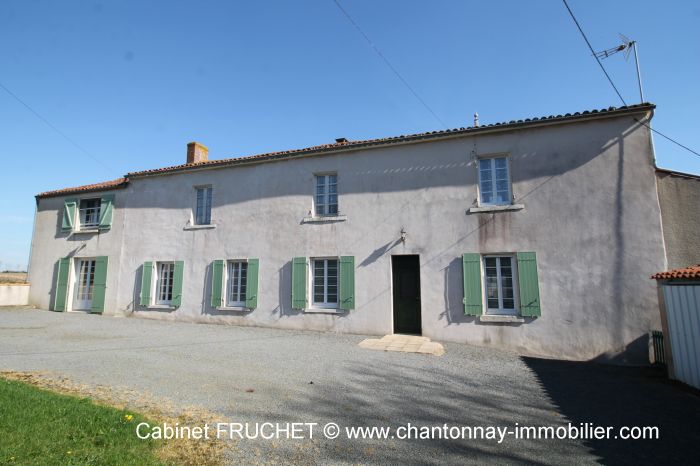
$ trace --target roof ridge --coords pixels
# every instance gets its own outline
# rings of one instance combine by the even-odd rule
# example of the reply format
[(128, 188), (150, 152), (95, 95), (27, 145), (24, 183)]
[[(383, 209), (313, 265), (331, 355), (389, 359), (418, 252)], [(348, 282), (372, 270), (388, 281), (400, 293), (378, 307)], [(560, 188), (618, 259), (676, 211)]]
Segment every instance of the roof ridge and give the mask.
[(451, 128), (410, 134), (336, 143), (323, 144), (296, 149), (292, 149), (251, 155), (212, 160), (195, 164), (182, 164), (127, 173), (127, 177), (139, 177), (162, 174), (184, 170), (190, 168), (211, 168), (223, 165), (235, 164), (264, 159), (272, 159), (284, 156), (289, 157), (306, 153), (311, 154), (317, 152), (338, 151), (369, 146), (399, 142), (406, 142), (443, 136), (474, 133), (497, 129), (504, 130), (539, 124), (543, 122), (548, 123), (590, 118), (603, 114), (610, 115), (618, 113), (626, 113), (631, 110), (654, 109), (656, 105), (649, 103), (637, 104), (619, 107), (610, 106), (604, 109), (596, 109), (562, 114), (528, 118), (468, 127)]
[(492, 123), (469, 127), (460, 127), (394, 136), (353, 141), (341, 141), (333, 143), (316, 145), (303, 148), (270, 152), (246, 156), (234, 157), (188, 164), (181, 164), (153, 169), (131, 172), (118, 179), (104, 182), (43, 192), (36, 195), (37, 198), (89, 191), (98, 191), (115, 188), (125, 187), (129, 182), (131, 177), (144, 177), (177, 172), (189, 169), (212, 168), (220, 166), (229, 166), (242, 163), (289, 158), (299, 155), (308, 155), (338, 151), (342, 151), (389, 144), (411, 142), (455, 135), (463, 135), (482, 132), (517, 129), (540, 125), (543, 121), (546, 124), (592, 118), (602, 114), (609, 116), (646, 110), (653, 110), (656, 106), (649, 102), (619, 107), (611, 106), (607, 108), (580, 111), (572, 113), (536, 117)]

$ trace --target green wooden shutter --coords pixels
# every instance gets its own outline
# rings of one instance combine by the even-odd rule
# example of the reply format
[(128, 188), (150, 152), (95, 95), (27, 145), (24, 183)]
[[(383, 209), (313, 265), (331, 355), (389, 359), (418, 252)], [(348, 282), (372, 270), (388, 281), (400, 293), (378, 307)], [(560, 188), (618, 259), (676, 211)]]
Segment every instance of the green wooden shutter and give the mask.
[(536, 255), (535, 252), (517, 252), (518, 273), (520, 296), (520, 312), (522, 316), (540, 316), (541, 312), (539, 290)]
[(249, 259), (247, 266), (246, 300), (246, 308), (250, 309), (254, 309), (257, 307), (258, 299), (258, 286), (259, 264), (259, 259)]
[(152, 286), (152, 279), (153, 273), (154, 263), (149, 261), (144, 263), (142, 269), (142, 278), (140, 298), (140, 306), (148, 306), (152, 304), (151, 296)]
[(340, 308), (346, 310), (355, 309), (355, 277), (354, 256), (340, 256)]
[(62, 222), (62, 231), (70, 231), (74, 230), (76, 219), (76, 213), (78, 201), (77, 199), (66, 199), (64, 202), (64, 206)]
[(292, 263), (292, 309), (304, 309), (307, 304), (307, 257), (294, 257)]
[(54, 311), (65, 311), (67, 303), (69, 281), (71, 261), (71, 258), (62, 258), (58, 260), (55, 292)]
[(465, 308), (465, 315), (481, 315), (483, 310), (482, 299), (481, 255), (477, 253), (465, 253), (463, 256), (463, 277), (464, 297), (463, 301)]
[(211, 307), (216, 309), (223, 306), (223, 299), (224, 295), (223, 291), (224, 283), (224, 274), (225, 260), (214, 260), (212, 268), (212, 280), (211, 303)]
[(113, 208), (114, 194), (106, 194), (101, 197), (100, 214), (99, 223), (98, 228), (101, 230), (110, 229), (112, 224)]
[(175, 261), (174, 266), (172, 305), (174, 307), (180, 307), (182, 302), (183, 275), (184, 271), (184, 261)]
[(93, 313), (102, 313), (104, 309), (107, 276), (108, 260), (108, 256), (101, 256), (96, 258), (93, 287), (93, 295), (91, 309)]

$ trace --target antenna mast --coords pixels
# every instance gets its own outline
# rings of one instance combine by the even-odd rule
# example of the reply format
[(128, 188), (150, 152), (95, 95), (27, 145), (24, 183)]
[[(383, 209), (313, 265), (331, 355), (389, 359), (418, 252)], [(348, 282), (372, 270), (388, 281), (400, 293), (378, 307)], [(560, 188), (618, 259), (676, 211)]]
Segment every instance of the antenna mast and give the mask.
[(638, 83), (640, 98), (640, 102), (644, 104), (644, 99), (642, 83), (637, 48), (637, 42), (621, 34), (619, 35), (622, 41), (621, 45), (595, 53), (595, 56), (600, 59), (605, 59), (621, 51), (625, 51), (625, 59), (627, 60), (632, 50), (634, 51), (635, 60)]
[(633, 48), (634, 48), (634, 53), (637, 73), (639, 90), (640, 94), (640, 99), (641, 99), (640, 103), (644, 103), (644, 98), (641, 78), (640, 67), (638, 58), (637, 45), (636, 41), (632, 41), (631, 43)]

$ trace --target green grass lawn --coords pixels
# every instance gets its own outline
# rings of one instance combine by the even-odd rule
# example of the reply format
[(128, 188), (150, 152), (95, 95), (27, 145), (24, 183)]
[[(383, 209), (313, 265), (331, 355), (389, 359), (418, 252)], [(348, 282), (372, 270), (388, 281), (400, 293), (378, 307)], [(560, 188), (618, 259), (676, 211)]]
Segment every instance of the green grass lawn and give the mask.
[(135, 426), (144, 419), (139, 414), (104, 406), (95, 405), (90, 399), (61, 395), (22, 383), (0, 378), (0, 464), (38, 464), (149, 465), (163, 464), (155, 455), (155, 442), (138, 439), (135, 433)]

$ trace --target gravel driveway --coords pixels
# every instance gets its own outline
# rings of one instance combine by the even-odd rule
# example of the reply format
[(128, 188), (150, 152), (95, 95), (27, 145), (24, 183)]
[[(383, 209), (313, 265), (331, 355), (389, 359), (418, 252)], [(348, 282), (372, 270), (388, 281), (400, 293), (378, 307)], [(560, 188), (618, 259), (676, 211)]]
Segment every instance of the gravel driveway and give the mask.
[[(199, 406), (219, 415), (223, 422), (318, 422), (313, 439), (245, 440), (232, 444), (227, 456), (232, 463), (309, 463), (472, 464), (488, 462), (557, 464), (568, 463), (685, 463), (697, 459), (696, 446), (700, 440), (700, 398), (697, 393), (662, 378), (659, 372), (648, 369), (620, 368), (526, 358), (511, 353), (447, 343), (444, 357), (366, 350), (356, 346), (363, 336), (182, 323), (34, 310), (0, 309), (0, 370), (53, 371), (79, 383), (98, 384), (137, 390), (175, 404)], [(659, 426), (660, 440), (518, 440), (509, 435), (501, 444), (496, 440), (413, 439), (349, 440), (343, 435), (334, 440), (324, 439), (320, 428), (329, 421), (345, 426), (472, 426), (558, 426), (588, 422), (606, 426)]]

